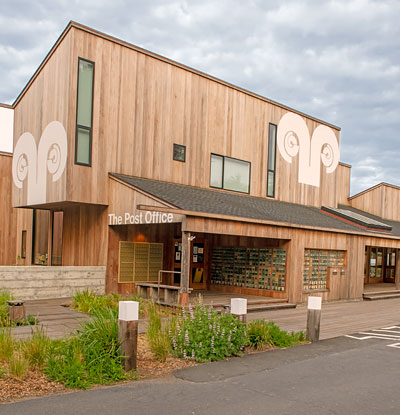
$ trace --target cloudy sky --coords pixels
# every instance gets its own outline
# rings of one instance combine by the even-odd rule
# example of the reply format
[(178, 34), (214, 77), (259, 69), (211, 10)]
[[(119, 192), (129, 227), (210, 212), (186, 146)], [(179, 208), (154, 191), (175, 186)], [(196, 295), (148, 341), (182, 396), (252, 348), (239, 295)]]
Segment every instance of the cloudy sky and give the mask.
[(384, 180), (400, 186), (400, 0), (199, 0), (150, 0), (144, 1), (130, 0), (0, 0), (0, 103), (12, 103), (70, 20), (76, 21), (173, 59), (341, 127), (341, 161), (353, 165), (351, 195)]

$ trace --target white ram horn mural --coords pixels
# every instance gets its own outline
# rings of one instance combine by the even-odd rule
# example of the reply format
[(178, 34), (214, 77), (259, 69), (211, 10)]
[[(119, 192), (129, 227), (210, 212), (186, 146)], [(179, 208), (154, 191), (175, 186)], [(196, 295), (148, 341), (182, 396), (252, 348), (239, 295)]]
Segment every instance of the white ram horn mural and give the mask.
[(277, 133), (277, 142), (280, 153), (284, 160), (290, 163), (295, 156), (299, 155), (299, 162), (298, 181), (301, 183), (319, 187), (320, 182), (321, 160), (328, 174), (334, 172), (339, 162), (340, 151), (337, 139), (332, 129), (326, 126), (321, 125), (316, 128), (311, 138), (309, 130), (303, 118), (296, 114), (288, 112), (279, 121)]
[(27, 205), (34, 205), (46, 203), (47, 177), (47, 173), (51, 174), (53, 182), (57, 181), (62, 175), (66, 166), (67, 156), (67, 134), (62, 124), (56, 120), (48, 124), (44, 130), (41, 137), (37, 148), (35, 140), (32, 134), (28, 132), (21, 135), (15, 146), (12, 164), (12, 174), (14, 183), (17, 188), (22, 189), (24, 181), (27, 180)]

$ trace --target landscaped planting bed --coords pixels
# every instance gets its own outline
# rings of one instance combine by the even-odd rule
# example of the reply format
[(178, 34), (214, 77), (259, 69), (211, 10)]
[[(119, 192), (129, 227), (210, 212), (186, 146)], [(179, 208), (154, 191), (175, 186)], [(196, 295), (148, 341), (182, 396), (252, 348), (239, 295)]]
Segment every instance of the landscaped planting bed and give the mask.
[(94, 296), (91, 292), (77, 295), (74, 302), (74, 307), (79, 309), (84, 302), (87, 311), (93, 315), (92, 319), (82, 325), (77, 334), (63, 339), (51, 340), (40, 327), (32, 328), (32, 336), (30, 340), (21, 341), (13, 339), (9, 328), (0, 328), (0, 402), (6, 402), (30, 396), (38, 396), (50, 393), (59, 393), (74, 389), (85, 389), (100, 385), (166, 376), (175, 370), (205, 362), (225, 359), (231, 356), (240, 356), (246, 353), (277, 347), (287, 347), (306, 341), (303, 333), (289, 333), (282, 331), (273, 323), (257, 320), (246, 325), (230, 314), (221, 314), (201, 304), (185, 309), (174, 310), (161, 308), (148, 300), (139, 299), (144, 310), (143, 315), (149, 318), (147, 333), (138, 335), (138, 369), (127, 373), (123, 370), (118, 339), (118, 319), (117, 296)]

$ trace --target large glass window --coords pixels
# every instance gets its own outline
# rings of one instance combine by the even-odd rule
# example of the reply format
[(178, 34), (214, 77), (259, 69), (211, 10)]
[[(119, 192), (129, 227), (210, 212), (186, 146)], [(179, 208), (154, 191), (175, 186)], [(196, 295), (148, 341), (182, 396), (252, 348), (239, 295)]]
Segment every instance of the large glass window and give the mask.
[(49, 234), (50, 224), (50, 212), (45, 210), (36, 210), (36, 208), (33, 212), (33, 233), (32, 237), (33, 241), (32, 246), (32, 264), (37, 265), (48, 265)]
[(211, 157), (210, 186), (230, 190), (247, 193), (250, 191), (250, 163), (248, 162), (223, 156), (212, 154)]
[(75, 152), (75, 163), (83, 165), (91, 165), (92, 126), (93, 104), (93, 93), (94, 71), (94, 63), (83, 59), (79, 57), (78, 64), (78, 79), (77, 102), (77, 116)]
[(276, 140), (277, 126), (270, 123), (269, 126), (268, 152), (267, 180), (267, 197), (275, 197), (275, 174), (276, 166), (275, 168), (276, 160)]

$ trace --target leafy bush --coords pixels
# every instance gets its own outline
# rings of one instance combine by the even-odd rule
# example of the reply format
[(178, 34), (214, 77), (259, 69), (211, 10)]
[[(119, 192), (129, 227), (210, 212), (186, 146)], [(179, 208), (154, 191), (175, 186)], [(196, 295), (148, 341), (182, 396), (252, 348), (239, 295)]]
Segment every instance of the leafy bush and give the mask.
[(200, 362), (220, 360), (233, 355), (239, 355), (241, 351), (246, 343), (246, 336), (245, 325), (238, 320), (234, 315), (228, 314), (219, 314), (214, 310), (203, 305), (199, 305), (193, 308), (190, 305), (187, 313), (184, 308), (176, 320), (175, 324), (170, 330), (173, 353), (180, 358), (192, 358)]
[(248, 345), (259, 350), (264, 346), (288, 347), (302, 342), (306, 340), (303, 332), (301, 331), (297, 333), (292, 332), (290, 333), (281, 329), (273, 322), (267, 322), (263, 320), (254, 320), (247, 325)]

